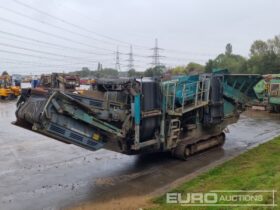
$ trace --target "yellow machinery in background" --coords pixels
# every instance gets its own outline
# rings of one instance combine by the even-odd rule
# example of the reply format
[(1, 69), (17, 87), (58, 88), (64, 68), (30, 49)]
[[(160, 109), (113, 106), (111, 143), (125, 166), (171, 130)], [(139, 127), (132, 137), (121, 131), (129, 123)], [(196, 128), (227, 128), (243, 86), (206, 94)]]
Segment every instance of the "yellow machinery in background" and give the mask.
[(21, 88), (20, 81), (18, 80), (13, 79), (8, 73), (4, 71), (0, 77), (0, 98), (2, 99), (6, 99), (10, 100), (15, 99), (21, 94)]

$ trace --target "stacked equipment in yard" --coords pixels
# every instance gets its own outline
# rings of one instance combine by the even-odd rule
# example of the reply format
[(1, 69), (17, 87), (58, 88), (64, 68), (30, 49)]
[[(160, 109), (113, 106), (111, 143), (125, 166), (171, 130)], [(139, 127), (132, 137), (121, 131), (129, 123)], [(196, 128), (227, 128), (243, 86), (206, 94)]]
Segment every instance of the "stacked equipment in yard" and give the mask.
[(38, 86), (44, 89), (54, 89), (64, 91), (68, 91), (72, 92), (75, 91), (76, 87), (79, 87), (80, 85), (80, 78), (78, 75), (74, 75), (62, 73), (54, 73), (50, 74), (42, 74), (40, 78), (40, 82)]

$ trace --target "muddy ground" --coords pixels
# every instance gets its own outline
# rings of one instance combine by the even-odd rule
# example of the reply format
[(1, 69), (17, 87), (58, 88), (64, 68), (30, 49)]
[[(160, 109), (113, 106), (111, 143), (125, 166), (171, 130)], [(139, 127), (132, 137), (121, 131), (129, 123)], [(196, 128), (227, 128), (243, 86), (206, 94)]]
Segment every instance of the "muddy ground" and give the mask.
[(1, 209), (24, 209), (28, 210), (39, 209), (57, 209), (75, 207), (100, 207), (112, 204), (120, 207), (124, 203), (132, 203), (133, 208), (145, 206), (143, 197), (164, 192), (169, 186), (174, 186), (187, 178), (194, 176), (198, 173), (239, 154), (251, 147), (266, 141), (280, 134), (280, 116), (276, 115), (248, 112), (242, 115), (238, 123), (229, 127), (230, 133), (227, 134), (227, 141), (223, 148), (213, 149), (193, 157), (186, 161), (171, 159), (168, 154), (157, 154), (137, 156), (128, 156), (105, 150), (91, 152), (73, 145), (66, 144), (15, 126), (10, 123), (15, 120), (15, 102), (0, 102), (0, 203)]

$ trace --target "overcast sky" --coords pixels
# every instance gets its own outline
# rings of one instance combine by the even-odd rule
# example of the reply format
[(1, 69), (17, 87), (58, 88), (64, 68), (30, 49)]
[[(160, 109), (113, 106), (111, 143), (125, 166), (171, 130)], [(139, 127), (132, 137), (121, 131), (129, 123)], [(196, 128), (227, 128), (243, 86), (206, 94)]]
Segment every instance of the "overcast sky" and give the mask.
[(116, 61), (115, 57), (117, 46), (120, 52), (120, 58), (121, 70), (127, 70), (128, 61), (129, 45), (133, 45), (134, 62), (136, 70), (144, 70), (152, 61), (153, 50), (149, 49), (154, 47), (156, 37), (159, 47), (163, 49), (159, 54), (164, 56), (159, 61), (168, 66), (184, 65), (192, 61), (203, 64), (209, 59), (224, 51), (225, 45), (230, 42), (233, 46), (233, 52), (248, 57), (250, 46), (254, 40), (260, 39), (266, 40), (280, 33), (279, 27), (280, 13), (280, 1), (274, 0), (145, 0), (0, 0), (0, 71), (6, 70), (12, 73), (29, 73), (38, 74), (48, 72), (62, 71), (66, 72), (81, 69), (82, 66), (87, 66), (92, 69), (96, 69), (98, 61), (102, 63), (104, 67), (114, 67)]

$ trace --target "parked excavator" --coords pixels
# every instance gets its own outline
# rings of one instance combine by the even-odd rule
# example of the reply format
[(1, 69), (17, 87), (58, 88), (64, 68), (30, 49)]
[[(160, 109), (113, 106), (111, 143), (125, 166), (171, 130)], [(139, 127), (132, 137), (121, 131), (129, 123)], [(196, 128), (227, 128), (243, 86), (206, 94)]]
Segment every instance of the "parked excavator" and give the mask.
[(214, 147), (223, 145), (225, 141), (225, 130), (227, 126), (237, 121), (241, 112), (245, 110), (246, 102), (257, 98), (253, 89), (257, 82), (262, 79), (261, 75), (231, 75), (226, 69), (210, 73), (178, 76), (171, 79), (153, 78), (101, 79), (97, 80), (94, 86), (94, 90), (85, 94), (78, 94), (60, 91), (39, 91), (35, 89), (30, 89), (19, 99), (16, 114), (17, 120), (15, 124), (58, 140), (80, 146), (90, 150), (96, 150), (103, 148), (131, 155), (149, 152), (169, 152), (176, 158), (185, 159), (201, 151)]
[(14, 78), (14, 77), (9, 75), (5, 70), (0, 77), (0, 98), (3, 100), (7, 99), (8, 100), (16, 99), (21, 93), (21, 83), (19, 79)]

